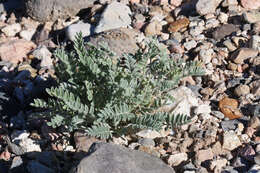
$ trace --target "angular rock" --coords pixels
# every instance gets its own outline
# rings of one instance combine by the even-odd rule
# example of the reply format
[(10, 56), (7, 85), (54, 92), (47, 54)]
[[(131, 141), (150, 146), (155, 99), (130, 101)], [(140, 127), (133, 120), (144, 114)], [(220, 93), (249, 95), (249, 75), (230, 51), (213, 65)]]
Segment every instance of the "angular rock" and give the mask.
[(65, 32), (68, 39), (73, 41), (74, 40), (77, 33), (82, 32), (82, 36), (85, 37), (92, 35), (94, 32), (92, 27), (93, 27), (92, 25), (88, 23), (78, 22), (79, 23), (72, 24), (66, 28)]
[(153, 21), (146, 26), (144, 31), (146, 36), (152, 36), (161, 34), (162, 26), (159, 21), (155, 20), (156, 21)]
[(120, 3), (116, 1), (114, 1), (106, 7), (101, 16), (99, 23), (95, 29), (95, 33), (99, 33), (105, 31), (129, 26), (130, 25), (132, 21), (129, 15), (131, 14), (131, 11), (129, 7), (122, 3)]
[(109, 172), (120, 173), (156, 173), (161, 172), (168, 173), (172, 173), (175, 171), (168, 166), (160, 159), (140, 151), (133, 150), (112, 144), (104, 143), (96, 143), (91, 146), (89, 156), (85, 157), (79, 164), (72, 172), (75, 173), (83, 173), (87, 172), (96, 173), (105, 173)]
[(31, 38), (32, 40), (34, 33), (35, 35), (36, 29), (27, 29), (29, 30), (24, 30), (19, 33), (19, 36), (24, 39), (28, 41), (31, 41)]
[(239, 29), (236, 25), (230, 24), (225, 24), (215, 30), (212, 35), (214, 39), (219, 40), (220, 40), (233, 33), (233, 32), (237, 32)]
[(42, 45), (43, 46), (40, 46), (36, 49), (34, 50), (32, 54), (33, 54), (34, 57), (40, 60), (41, 60), (40, 67), (51, 68), (53, 65), (51, 57), (52, 57), (52, 53), (48, 50), (46, 46)]
[(238, 137), (234, 131), (226, 131), (228, 132), (224, 132), (223, 139), (223, 147), (222, 145), (223, 149), (225, 149), (231, 151), (235, 149), (241, 145), (242, 145), (239, 138)]
[(213, 155), (212, 149), (207, 149), (205, 150), (201, 150), (197, 151), (195, 156), (197, 164), (198, 163), (204, 162), (204, 161), (213, 159), (214, 153)]
[(215, 13), (215, 11), (217, 7), (220, 3), (222, 1), (218, 0), (198, 0), (197, 4), (196, 5), (196, 10), (198, 14), (203, 15), (209, 14), (211, 13)]
[(22, 39), (11, 40), (3, 43), (0, 43), (0, 60), (10, 62), (16, 64), (23, 61), (23, 58), (26, 58), (28, 53), (33, 50), (36, 46), (33, 42)]
[(248, 85), (238, 85), (240, 86), (236, 87), (234, 91), (235, 93), (238, 97), (246, 95), (250, 93), (250, 89)]
[(258, 0), (241, 0), (241, 4), (244, 8), (252, 10), (252, 9), (256, 9), (260, 8), (260, 1)]
[(13, 23), (15, 24), (8, 25), (1, 29), (2, 32), (8, 37), (13, 37), (18, 33), (20, 32), (22, 28), (20, 24), (18, 23)]
[(121, 29), (117, 29), (104, 32), (97, 35), (91, 36), (88, 41), (94, 45), (97, 46), (101, 43), (103, 42), (107, 44), (111, 51), (113, 51), (117, 56), (121, 56), (124, 53), (135, 53), (138, 49), (138, 47), (135, 40), (140, 34), (137, 30), (124, 28), (119, 28)]
[(247, 59), (256, 57), (258, 55), (258, 51), (254, 49), (248, 48), (240, 48), (231, 55), (231, 59), (234, 60), (232, 61), (238, 64), (242, 64), (244, 61), (245, 60)]
[(80, 10), (88, 8), (92, 6), (93, 6), (94, 0), (77, 0), (76, 4), (74, 0), (61, 0), (63, 1), (57, 0), (28, 0), (25, 2), (26, 10), (27, 14), (30, 16), (34, 19), (42, 22), (51, 20), (54, 21), (61, 18), (65, 19), (72, 16), (75, 16)]
[(172, 166), (177, 166), (183, 162), (188, 160), (188, 156), (187, 153), (178, 153), (176, 154), (170, 155), (170, 157), (168, 159), (168, 164)]

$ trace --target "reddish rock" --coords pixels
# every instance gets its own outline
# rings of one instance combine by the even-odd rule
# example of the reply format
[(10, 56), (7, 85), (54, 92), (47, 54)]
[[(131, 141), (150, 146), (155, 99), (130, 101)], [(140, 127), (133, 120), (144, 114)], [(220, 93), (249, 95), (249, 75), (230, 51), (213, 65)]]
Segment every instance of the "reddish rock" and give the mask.
[(213, 159), (214, 153), (213, 155), (212, 149), (208, 149), (204, 150), (200, 150), (196, 152), (196, 156), (194, 157), (196, 157), (196, 161), (199, 163), (204, 162), (204, 161)]
[(241, 4), (244, 8), (251, 9), (256, 9), (260, 8), (260, 0), (241, 0)]
[(17, 39), (8, 41), (5, 42), (0, 44), (0, 60), (10, 62), (16, 64), (19, 62), (22, 62), (24, 58), (27, 58), (27, 54), (31, 52), (36, 46), (33, 42), (22, 39)]
[(185, 18), (180, 19), (169, 24), (168, 30), (170, 33), (175, 32), (177, 32), (184, 28), (186, 28), (189, 24), (190, 23), (189, 19), (185, 17)]
[(223, 99), (219, 101), (219, 107), (221, 111), (224, 115), (230, 119), (235, 119), (239, 118), (243, 116), (241, 112), (239, 111), (238, 106), (238, 102), (237, 100), (225, 97), (224, 99), (223, 97)]

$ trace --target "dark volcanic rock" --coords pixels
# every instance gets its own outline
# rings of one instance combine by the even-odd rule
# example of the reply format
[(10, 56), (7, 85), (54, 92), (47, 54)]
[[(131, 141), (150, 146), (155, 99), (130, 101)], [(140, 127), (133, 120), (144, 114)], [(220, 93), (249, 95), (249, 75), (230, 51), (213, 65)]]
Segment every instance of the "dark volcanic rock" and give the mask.
[(146, 153), (140, 151), (132, 150), (114, 144), (104, 143), (94, 143), (90, 149), (89, 156), (85, 157), (80, 163), (75, 170), (72, 171), (75, 173), (84, 173), (88, 172), (95, 173), (105, 173), (109, 172), (118, 173), (157, 173), (161, 172), (166, 173), (174, 173), (174, 170), (168, 166), (159, 158), (153, 156)]
[(75, 0), (27, 0), (25, 4), (26, 8), (27, 14), (33, 18), (39, 21), (42, 21), (55, 20), (59, 18), (65, 18), (76, 15), (81, 9), (85, 9), (90, 7), (94, 4), (94, 0), (77, 0), (75, 4)]

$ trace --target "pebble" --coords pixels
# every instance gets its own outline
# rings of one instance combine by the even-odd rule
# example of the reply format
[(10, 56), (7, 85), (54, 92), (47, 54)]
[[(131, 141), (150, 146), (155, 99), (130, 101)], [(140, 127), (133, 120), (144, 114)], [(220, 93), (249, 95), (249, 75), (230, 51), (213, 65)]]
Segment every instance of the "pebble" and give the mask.
[(238, 102), (237, 100), (225, 97), (224, 99), (223, 97), (223, 99), (219, 101), (219, 107), (221, 111), (225, 116), (226, 117), (227, 117), (232, 120), (233, 119), (235, 119), (239, 118), (243, 116), (238, 108)]
[(223, 26), (217, 28), (212, 34), (214, 39), (219, 40), (220, 40), (233, 33), (238, 31), (239, 30), (237, 26), (233, 24), (226, 24), (222, 25)]
[(210, 149), (201, 150), (197, 151), (195, 155), (195, 161), (199, 164), (207, 160), (212, 160), (214, 156), (213, 151), (212, 153), (212, 149), (208, 148)]
[(153, 139), (147, 138), (140, 138), (138, 141), (139, 144), (145, 146), (150, 146), (154, 147), (155, 145), (155, 143)]
[(240, 86), (236, 87), (234, 91), (235, 93), (238, 97), (246, 95), (250, 93), (250, 89), (248, 85), (238, 85)]
[(220, 23), (225, 24), (228, 22), (228, 16), (229, 18), (228, 14), (221, 12), (220, 13), (218, 16), (218, 21), (219, 19)]
[(232, 42), (232, 41), (228, 39), (229, 40), (225, 40), (223, 43), (228, 49), (231, 53), (232, 52), (236, 50), (237, 48)]
[(260, 154), (259, 153), (255, 155), (254, 158), (254, 162), (258, 165), (260, 166)]
[(223, 138), (223, 147), (222, 145), (223, 149), (225, 149), (231, 151), (235, 149), (241, 145), (242, 145), (238, 137), (234, 131), (226, 131), (225, 133), (224, 131)]
[(53, 65), (51, 57), (52, 57), (52, 53), (48, 50), (46, 46), (42, 45), (38, 47), (32, 52), (32, 54), (33, 56), (38, 59), (41, 60), (40, 67), (43, 68), (51, 68)]
[(156, 20), (150, 23), (146, 26), (145, 31), (144, 31), (146, 36), (152, 36), (161, 34), (162, 26), (160, 22)]
[(15, 24), (8, 25), (0, 30), (3, 32), (7, 37), (13, 37), (22, 30), (21, 25), (19, 23), (15, 23)]
[(239, 152), (239, 155), (249, 161), (253, 161), (254, 159), (255, 153), (256, 155), (255, 151), (251, 145), (245, 145), (244, 147), (240, 148), (238, 152)]
[(210, 164), (210, 169), (215, 172), (221, 172), (222, 168), (226, 166), (228, 162), (224, 157), (223, 159), (219, 159), (211, 161)]
[(36, 29), (29, 29), (27, 30), (22, 30), (19, 34), (19, 36), (23, 39), (28, 40), (26, 41), (31, 41), (33, 37), (34, 33), (35, 35)]
[(172, 166), (177, 166), (179, 165), (183, 162), (188, 160), (188, 156), (187, 153), (178, 153), (176, 154), (170, 155), (168, 159), (168, 164)]
[(92, 35), (94, 33), (93, 28), (93, 26), (92, 25), (88, 23), (84, 23), (80, 21), (80, 22), (73, 24), (72, 24), (67, 27), (66, 28), (65, 32), (66, 36), (68, 39), (73, 41), (75, 38), (77, 33), (81, 32), (83, 37), (86, 37)]
[(184, 28), (188, 27), (190, 22), (188, 18), (184, 17), (184, 18), (177, 20), (169, 24), (168, 31), (171, 33), (177, 32)]
[(260, 127), (260, 120), (258, 116), (254, 116), (251, 118), (250, 119), (248, 126), (249, 127), (253, 128), (254, 129), (259, 129)]
[(232, 59), (234, 63), (238, 64), (242, 64), (244, 61), (245, 60), (247, 59), (256, 57), (258, 53), (258, 51), (254, 49), (246, 48), (240, 48), (231, 55), (231, 59)]
[(224, 119), (225, 117), (225, 116), (222, 112), (218, 111), (212, 111), (211, 114), (220, 119)]
[(210, 63), (212, 59), (214, 54), (214, 50), (212, 49), (202, 49), (201, 51), (200, 49), (199, 56), (200, 60), (201, 60), (206, 64)]
[(185, 49), (189, 51), (191, 49), (196, 47), (197, 46), (197, 42), (194, 40), (190, 40), (192, 41), (188, 41), (184, 43), (184, 45)]

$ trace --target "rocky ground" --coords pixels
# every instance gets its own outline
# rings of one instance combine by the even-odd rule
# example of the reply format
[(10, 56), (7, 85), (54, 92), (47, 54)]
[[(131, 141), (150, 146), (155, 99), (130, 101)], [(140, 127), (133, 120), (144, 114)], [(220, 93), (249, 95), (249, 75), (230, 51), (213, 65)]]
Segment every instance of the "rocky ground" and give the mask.
[[(0, 172), (20, 172), (39, 173), (70, 172), (115, 172), (120, 171), (126, 173), (130, 172), (143, 173), (173, 172), (196, 173), (212, 172), (217, 173), (260, 172), (260, 30), (260, 0), (151, 0), (123, 0), (119, 2), (107, 0), (77, 0), (77, 4), (72, 0), (29, 0), (25, 2), (17, 0), (5, 0), (0, 2), (0, 112), (1, 118), (0, 125)], [(53, 51), (60, 46), (69, 46), (79, 30), (83, 33), (87, 41), (97, 45), (100, 41), (107, 42), (111, 50), (118, 55), (135, 52), (139, 48), (144, 48), (144, 43), (148, 37), (153, 36), (157, 38), (162, 46), (167, 48), (168, 53), (173, 59), (198, 60), (203, 62), (206, 73), (203, 77), (186, 77), (174, 91), (176, 113), (184, 113), (192, 117), (192, 123), (183, 126), (173, 131), (165, 131), (157, 132), (146, 130), (140, 132), (133, 136), (113, 137), (109, 144), (103, 143), (92, 144), (100, 140), (86, 136), (80, 132), (73, 134), (64, 134), (61, 129), (53, 129), (46, 125), (46, 121), (37, 117), (37, 110), (29, 106), (33, 99), (46, 97), (45, 88), (55, 85), (55, 72), (53, 66), (57, 61), (53, 55)], [(125, 147), (120, 147), (111, 143), (118, 144)], [(85, 156), (89, 150), (89, 156)]]

